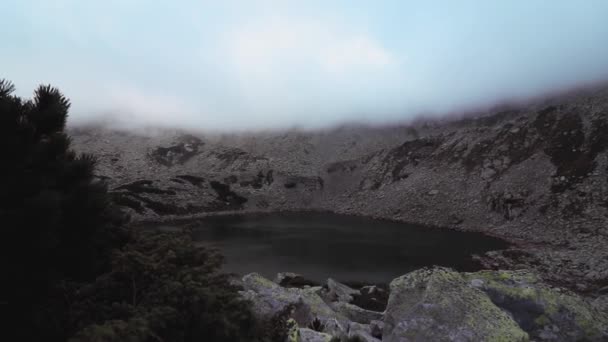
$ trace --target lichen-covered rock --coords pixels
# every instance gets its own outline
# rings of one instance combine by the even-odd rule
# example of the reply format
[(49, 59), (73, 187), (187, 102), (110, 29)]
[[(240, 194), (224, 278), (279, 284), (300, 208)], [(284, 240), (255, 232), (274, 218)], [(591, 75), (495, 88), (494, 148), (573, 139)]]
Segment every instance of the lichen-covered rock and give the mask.
[(277, 313), (282, 311), (291, 304), (294, 308), (293, 317), (300, 326), (307, 326), (315, 317), (324, 322), (328, 320), (334, 318), (340, 321), (347, 321), (344, 317), (336, 312), (331, 308), (317, 295), (316, 290), (312, 289), (284, 288), (256, 273), (252, 273), (243, 277), (243, 285), (244, 291), (240, 292), (244, 298), (251, 301), (253, 306), (253, 313), (260, 319), (264, 320), (269, 319)]
[[(385, 312), (370, 311), (347, 302), (336, 300), (341, 296), (344, 300), (352, 289), (330, 279), (333, 302), (326, 299), (328, 293), (320, 288), (285, 288), (255, 273), (250, 274), (242, 278), (243, 297), (252, 301), (254, 314), (262, 319), (268, 319), (288, 308), (293, 326), (289, 333), (290, 341), (330, 341), (332, 337), (343, 338), (358, 338), (366, 342), (389, 341), (522, 341), (608, 341), (608, 315), (583, 298), (565, 290), (550, 287), (526, 271), (483, 271), (472, 273), (459, 273), (449, 269), (437, 267), (417, 270), (393, 280), (390, 285), (390, 295)], [(309, 325), (315, 318), (323, 322), (317, 330), (302, 328)]]
[(410, 341), (528, 341), (528, 336), (511, 317), (508, 313), (494, 305), (488, 296), (483, 292), (470, 286), (468, 281), (459, 273), (445, 268), (434, 268), (417, 270), (391, 281), (390, 287), (391, 291), (384, 321), (383, 341), (395, 342)]
[(482, 271), (480, 272), (464, 274), (470, 285), (481, 290), (488, 295), (494, 304), (510, 313), (521, 327), (530, 334), (533, 339), (561, 341), (608, 341), (608, 318), (606, 314), (594, 308), (591, 304), (580, 297), (563, 289), (550, 288), (530, 273), (525, 271)]
[(300, 340), (300, 333), (299, 328), (297, 322), (293, 319), (289, 319), (287, 322), (287, 341), (285, 342), (299, 342)]

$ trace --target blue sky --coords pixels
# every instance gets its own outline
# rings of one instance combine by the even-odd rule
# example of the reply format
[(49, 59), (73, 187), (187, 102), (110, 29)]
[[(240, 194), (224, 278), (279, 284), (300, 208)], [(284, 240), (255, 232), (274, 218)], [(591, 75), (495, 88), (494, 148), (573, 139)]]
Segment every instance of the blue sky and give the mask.
[(0, 5), (0, 32), (3, 38), (0, 60), (2, 76), (15, 82), (21, 95), (29, 96), (38, 83), (52, 83), (73, 100), (71, 123), (100, 120), (131, 125), (167, 125), (189, 128), (232, 130), (298, 127), (315, 128), (347, 122), (381, 123), (406, 120), (420, 113), (443, 113), (511, 98), (526, 97), (608, 77), (608, 0), (409, 1), (255, 1), (53, 0), (1, 0)]

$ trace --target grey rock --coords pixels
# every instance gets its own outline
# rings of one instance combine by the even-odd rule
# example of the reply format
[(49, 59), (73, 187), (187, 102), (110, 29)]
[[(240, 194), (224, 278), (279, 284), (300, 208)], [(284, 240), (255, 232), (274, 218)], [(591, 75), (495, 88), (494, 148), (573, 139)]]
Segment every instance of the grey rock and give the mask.
[(330, 299), (349, 303), (353, 301), (353, 295), (360, 294), (360, 292), (334, 280), (330, 278), (327, 280), (327, 284), (329, 291), (328, 295)]
[(365, 324), (369, 324), (373, 320), (383, 320), (383, 313), (364, 309), (352, 304), (344, 302), (335, 302), (331, 303), (331, 307), (338, 313), (345, 317), (354, 322)]
[(381, 341), (371, 335), (371, 329), (370, 325), (357, 323), (349, 323), (348, 336), (350, 338), (358, 338), (366, 342), (376, 342)]
[(261, 319), (269, 319), (277, 313), (280, 312), (290, 305), (294, 306), (295, 310), (293, 317), (300, 326), (305, 326), (315, 318), (319, 319), (323, 322), (333, 318), (343, 321), (346, 321), (342, 315), (338, 314), (323, 301), (313, 289), (284, 288), (256, 273), (252, 273), (243, 277), (243, 285), (244, 291), (241, 292), (242, 297), (251, 301), (253, 305), (253, 312), (255, 316)]
[(383, 341), (395, 342), (400, 341), (491, 341), (495, 340), (514, 341), (526, 341), (529, 337), (507, 313), (494, 305), (486, 294), (469, 286), (469, 282), (458, 273), (448, 269), (436, 268), (418, 270), (393, 280), (390, 285), (391, 290), (384, 321)]
[(516, 322), (529, 333), (531, 338), (545, 340), (569, 341), (573, 340), (598, 341), (608, 340), (608, 315), (598, 310), (585, 300), (577, 295), (566, 290), (550, 287), (542, 282), (534, 275), (526, 271), (482, 271), (462, 275), (471, 282), (478, 279), (484, 279), (479, 289), (488, 295), (492, 302), (497, 306), (509, 312)]
[(296, 273), (290, 272), (281, 272), (279, 273), (278, 273), (273, 281), (278, 284), (280, 285), (283, 282), (288, 279), (292, 279), (294, 278), (301, 277), (301, 275)]
[(482, 169), (481, 174), (482, 175), (480, 175), (482, 179), (489, 179), (493, 177), (497, 172), (492, 168), (489, 167)]
[(380, 339), (382, 339), (382, 335), (384, 327), (384, 322), (382, 321), (376, 320), (372, 320), (370, 323), (370, 332), (373, 337)]
[(377, 286), (373, 285), (368, 285), (370, 286), (365, 286), (361, 287), (360, 292), (360, 293), (369, 294), (373, 294), (380, 290)]
[(329, 342), (332, 338), (332, 336), (328, 334), (320, 332), (315, 331), (307, 328), (300, 328), (299, 331), (299, 338), (298, 342)]
[(482, 279), (472, 279), (470, 282), (471, 286), (477, 288), (479, 288), (483, 286), (484, 282)]
[(324, 323), (325, 329), (324, 327), (324, 332), (329, 334), (333, 336), (342, 336), (347, 335), (348, 325), (351, 322), (345, 321), (343, 323), (338, 320), (334, 318), (325, 321)]

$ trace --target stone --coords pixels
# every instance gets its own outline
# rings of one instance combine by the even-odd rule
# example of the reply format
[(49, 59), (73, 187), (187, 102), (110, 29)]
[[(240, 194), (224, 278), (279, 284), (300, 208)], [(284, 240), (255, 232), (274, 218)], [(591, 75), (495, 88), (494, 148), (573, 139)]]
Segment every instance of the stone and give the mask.
[(365, 324), (353, 323), (349, 323), (348, 336), (350, 338), (357, 338), (365, 342), (379, 342), (380, 340), (376, 338), (371, 335), (371, 328), (369, 325)]
[(392, 281), (390, 285), (390, 296), (384, 318), (383, 341), (393, 342), (404, 341), (528, 341), (528, 334), (522, 330), (509, 314), (494, 305), (487, 295), (481, 291), (471, 287), (469, 282), (463, 276), (456, 272), (445, 268), (434, 268), (414, 271)]
[(349, 303), (353, 301), (353, 296), (361, 293), (360, 292), (334, 280), (330, 278), (327, 280), (327, 284), (329, 291), (328, 296), (332, 301), (336, 301), (335, 300)]
[(439, 190), (434, 189), (430, 191), (429, 190), (428, 195), (435, 196), (439, 194)]
[(522, 329), (529, 333), (530, 337), (534, 339), (552, 339), (558, 341), (574, 341), (578, 340), (593, 341), (608, 341), (608, 315), (600, 311), (579, 296), (566, 290), (551, 287), (541, 282), (537, 277), (525, 270), (517, 271), (483, 271), (462, 275), (470, 281), (477, 279), (483, 279), (483, 284), (478, 288), (485, 293), (495, 305), (510, 313)]
[(242, 284), (244, 291), (241, 291), (241, 296), (246, 299), (252, 301), (252, 310), (255, 316), (263, 321), (272, 318), (275, 314), (280, 312), (290, 305), (294, 306), (294, 312), (292, 316), (300, 326), (307, 326), (313, 319), (317, 318), (323, 322), (333, 318), (337, 319), (340, 321), (347, 321), (344, 317), (337, 313), (322, 300), (314, 289), (284, 288), (256, 273), (252, 273), (243, 277)]
[(335, 302), (331, 303), (331, 307), (338, 313), (345, 317), (354, 322), (365, 324), (369, 324), (373, 320), (383, 320), (383, 313), (364, 309), (352, 304), (344, 302)]
[(484, 282), (482, 279), (472, 279), (470, 282), (471, 286), (477, 288), (479, 288), (483, 286)]
[[(341, 322), (334, 318), (330, 319), (329, 319), (324, 323), (325, 329), (324, 327), (324, 332), (330, 334), (334, 336), (342, 336), (347, 334), (347, 328), (345, 328), (345, 324), (341, 323)], [(348, 323), (350, 322), (346, 322), (344, 323)]]
[(363, 294), (374, 294), (375, 292), (379, 290), (379, 289), (377, 286), (373, 285), (368, 285), (370, 286), (365, 286), (361, 287), (360, 292)]
[(482, 169), (481, 174), (482, 175), (480, 175), (482, 179), (489, 179), (493, 177), (497, 172), (492, 168), (489, 167), (487, 168)]
[(320, 332), (315, 331), (307, 328), (300, 328), (299, 331), (299, 337), (298, 342), (329, 342), (332, 338), (332, 336), (328, 334)]
[(557, 341), (559, 337), (558, 336), (557, 334), (550, 330), (544, 330), (539, 333), (539, 339), (543, 341)]
[(459, 225), (463, 223), (464, 221), (464, 219), (458, 216), (454, 215), (450, 215), (449, 218), (449, 222), (454, 225)]
[(594, 271), (589, 271), (585, 276), (585, 278), (592, 281), (597, 279), (598, 277), (598, 272)]
[(382, 321), (376, 320), (372, 320), (370, 323), (370, 332), (372, 336), (378, 339), (382, 339), (382, 335), (384, 327), (384, 322)]

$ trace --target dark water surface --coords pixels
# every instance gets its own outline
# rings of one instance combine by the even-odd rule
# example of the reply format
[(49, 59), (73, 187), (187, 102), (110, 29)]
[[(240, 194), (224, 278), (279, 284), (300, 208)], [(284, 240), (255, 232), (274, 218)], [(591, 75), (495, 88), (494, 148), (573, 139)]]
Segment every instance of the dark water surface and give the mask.
[(216, 216), (203, 219), (195, 230), (195, 239), (219, 247), (226, 258), (225, 271), (242, 274), (257, 272), (272, 279), (279, 272), (297, 272), (312, 280), (323, 281), (329, 277), (344, 281), (355, 281), (371, 283), (383, 283), (407, 272), (424, 266), (439, 265), (452, 267), (464, 271), (476, 270), (477, 266), (471, 259), (472, 254), (481, 254), (487, 251), (506, 248), (508, 244), (502, 240), (477, 233), (466, 233), (374, 219), (328, 213), (289, 213), (249, 214), (230, 216)]

